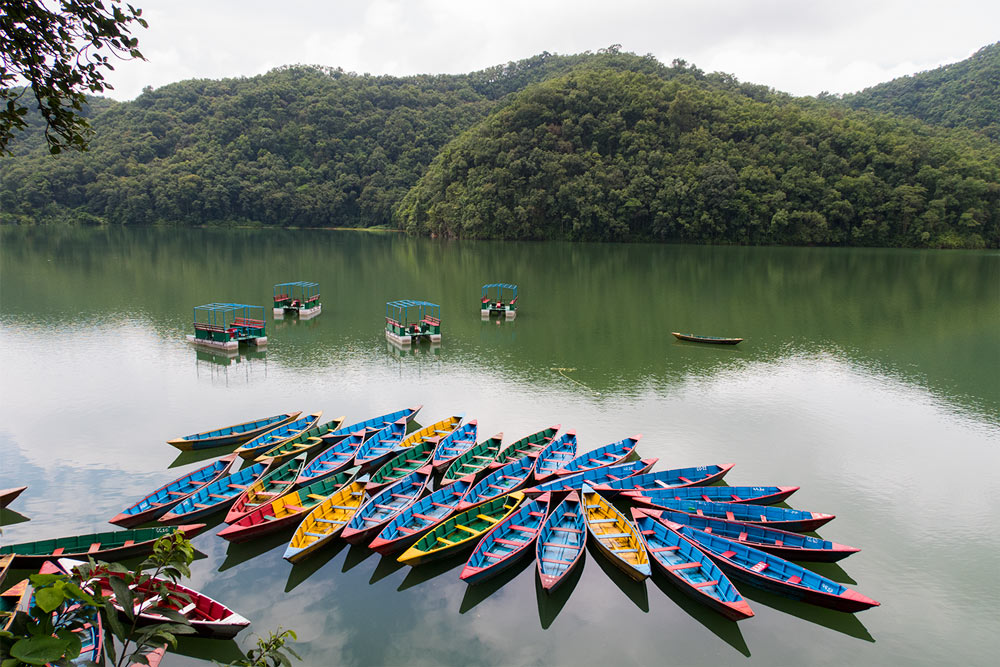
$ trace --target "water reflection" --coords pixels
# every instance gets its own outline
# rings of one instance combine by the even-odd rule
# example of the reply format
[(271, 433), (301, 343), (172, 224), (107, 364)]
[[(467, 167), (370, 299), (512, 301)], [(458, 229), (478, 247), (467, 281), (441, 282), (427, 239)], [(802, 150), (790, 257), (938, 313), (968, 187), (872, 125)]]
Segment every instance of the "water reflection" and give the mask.
[(289, 572), (284, 591), (289, 593), (295, 588), (317, 572), (340, 553), (348, 545), (345, 541), (337, 539), (331, 544), (321, 549), (304, 560), (293, 564)]
[(374, 584), (388, 576), (398, 571), (406, 566), (398, 561), (395, 555), (390, 555), (381, 557), (374, 570), (369, 581), (369, 585)]
[(611, 563), (605, 555), (599, 552), (589, 539), (587, 549), (591, 558), (596, 561), (600, 568), (608, 577), (629, 599), (635, 606), (645, 613), (649, 613), (649, 602), (647, 588), (644, 582), (637, 581), (631, 578)]
[(242, 543), (230, 543), (227, 549), (225, 558), (217, 570), (222, 572), (262, 555), (278, 547), (285, 547), (288, 543), (294, 528), (288, 528), (277, 533), (258, 538), (254, 540)]
[(169, 650), (163, 664), (169, 664), (173, 656), (184, 656), (208, 662), (213, 660), (215, 664), (230, 664), (237, 661), (247, 659), (235, 639), (223, 640), (186, 635), (178, 635), (178, 643), (176, 647)]
[(585, 556), (578, 565), (571, 571), (566, 580), (550, 593), (545, 592), (536, 569), (534, 578), (539, 621), (543, 631), (549, 628), (560, 613), (580, 581), (588, 560)]
[(260, 381), (267, 378), (267, 351), (257, 349), (248, 345), (237, 350), (227, 351), (196, 348), (194, 352), (196, 361), (195, 368), (198, 379), (221, 385), (228, 386), (232, 383), (249, 384), (254, 381)]
[(8, 508), (0, 509), (0, 527), (13, 525), (29, 521), (31, 520), (26, 516)]
[(352, 544), (347, 552), (341, 572), (347, 572), (361, 564), (376, 552), (368, 549), (366, 545), (354, 545)]
[(811, 604), (774, 594), (749, 585), (740, 585), (739, 589), (743, 596), (754, 603), (758, 603), (815, 624), (863, 641), (875, 643), (875, 640), (856, 614), (842, 612)]
[(405, 345), (400, 345), (390, 340), (386, 340), (386, 349), (392, 357), (396, 358), (417, 357), (436, 357), (440, 356), (442, 343), (438, 342), (431, 342), (423, 341), (415, 344)]
[(515, 563), (500, 573), (480, 583), (467, 585), (459, 610), (463, 615), (497, 592), (527, 569), (535, 564), (533, 548), (529, 548), (527, 553), (520, 556)]
[(412, 567), (398, 587), (397, 591), (403, 591), (414, 587), (446, 574), (451, 573), (446, 579), (458, 580), (459, 570), (467, 560), (470, 551), (466, 549), (464, 553), (458, 553), (424, 564)]

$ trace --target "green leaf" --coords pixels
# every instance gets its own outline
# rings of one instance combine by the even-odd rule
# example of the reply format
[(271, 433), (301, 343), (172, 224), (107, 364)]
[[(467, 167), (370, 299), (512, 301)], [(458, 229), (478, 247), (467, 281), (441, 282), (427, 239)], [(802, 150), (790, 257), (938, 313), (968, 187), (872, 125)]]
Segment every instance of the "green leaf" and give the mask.
[(62, 591), (56, 588), (42, 588), (35, 591), (35, 602), (40, 609), (46, 613), (51, 613), (61, 605), (65, 599)]
[(11, 647), (11, 656), (30, 665), (42, 665), (60, 659), (65, 654), (67, 647), (65, 640), (50, 636), (35, 636), (18, 641)]
[(119, 607), (130, 621), (134, 618), (134, 597), (125, 580), (116, 576), (112, 576), (108, 578), (110, 586), (115, 595)]

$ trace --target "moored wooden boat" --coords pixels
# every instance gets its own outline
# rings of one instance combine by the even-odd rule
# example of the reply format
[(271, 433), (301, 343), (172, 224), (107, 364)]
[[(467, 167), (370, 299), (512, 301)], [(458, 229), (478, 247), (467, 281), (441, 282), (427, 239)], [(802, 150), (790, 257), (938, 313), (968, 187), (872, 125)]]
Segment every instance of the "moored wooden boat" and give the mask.
[(454, 460), (471, 449), (476, 445), (477, 431), (477, 420), (472, 420), (462, 425), (440, 440), (434, 452), (432, 463), (434, 470), (439, 472), (448, 468)]
[(534, 457), (550, 443), (561, 427), (560, 423), (524, 437), (500, 451), (493, 462), (489, 464), (489, 469), (494, 470), (508, 464), (525, 457)]
[(0, 555), (0, 586), (2, 586), (8, 572), (11, 568), (14, 558), (14, 554), (7, 554), (3, 555)]
[(239, 447), (235, 450), (242, 458), (250, 460), (267, 450), (293, 439), (302, 433), (314, 427), (322, 416), (322, 411), (303, 416), (262, 433)]
[(267, 466), (261, 463), (257, 463), (242, 470), (230, 474), (203, 487), (176, 505), (169, 511), (158, 519), (162, 523), (173, 524), (208, 515), (226, 508), (250, 485), (260, 478), (267, 471)]
[(533, 553), (532, 547), (549, 513), (552, 497), (547, 493), (523, 504), (513, 513), (489, 530), (476, 547), (463, 568), (460, 578), (470, 584), (478, 583), (496, 575), (510, 567), (524, 554)]
[(750, 584), (765, 590), (813, 604), (851, 613), (865, 610), (881, 604), (874, 600), (812, 571), (779, 557), (731, 540), (665, 520), (662, 524), (689, 539), (708, 554), (730, 577)]
[(303, 453), (276, 467), (269, 467), (268, 471), (258, 479), (246, 487), (234, 501), (227, 512), (224, 523), (231, 524), (240, 518), (264, 505), (289, 492), (296, 487), (296, 481), (305, 465), (307, 455)]
[(631, 512), (641, 539), (653, 561), (680, 590), (693, 599), (712, 608), (732, 620), (737, 621), (752, 617), (754, 613), (747, 602), (724, 573), (714, 563), (711, 558), (693, 543), (675, 531), (671, 531), (647, 514), (645, 510), (633, 508)]
[(522, 493), (515, 491), (454, 515), (425, 534), (400, 556), (397, 560), (411, 566), (453, 554), (473, 545), (491, 528), (505, 519), (517, 509), (524, 497)]
[(434, 439), (439, 441), (450, 434), (460, 426), (465, 414), (461, 413), (452, 416), (408, 434), (399, 444), (399, 449), (404, 449), (415, 446), (427, 440)]
[(680, 340), (692, 342), (727, 345), (735, 345), (743, 341), (743, 338), (720, 337), (704, 336), (699, 335), (675, 332), (671, 332), (673, 336)]
[(425, 465), (429, 465), (437, 444), (437, 439), (425, 441), (403, 450), (390, 459), (371, 475), (367, 488), (369, 494), (374, 494), (387, 485), (391, 484), (405, 477)]
[(642, 435), (638, 435), (620, 440), (582, 454), (568, 463), (555, 473), (559, 475), (567, 475), (579, 473), (624, 462), (635, 449)]
[(536, 544), (536, 563), (540, 582), (545, 592), (551, 593), (565, 581), (572, 570), (577, 567), (584, 557), (587, 529), (578, 491), (571, 491), (561, 503), (549, 514), (539, 533)]
[(584, 514), (589, 534), (593, 538), (598, 550), (608, 557), (611, 562), (628, 576), (637, 581), (641, 581), (650, 576), (651, 570), (648, 554), (634, 524), (589, 485), (584, 483), (581, 494)]
[(319, 481), (327, 477), (337, 474), (351, 467), (354, 462), (355, 455), (365, 440), (365, 433), (361, 431), (342, 439), (321, 452), (303, 468), (295, 483), (299, 486)]
[(462, 499), (459, 505), (459, 511), (464, 511), (476, 505), (519, 489), (530, 480), (534, 461), (531, 457), (523, 457), (493, 471), (473, 486)]
[(584, 482), (592, 486), (615, 481), (634, 475), (642, 474), (649, 470), (659, 460), (656, 458), (649, 458), (616, 465), (592, 469), (584, 472), (571, 475), (556, 475), (548, 481), (523, 490), (528, 496), (537, 496), (545, 492), (561, 495), (570, 491), (582, 489)]
[(238, 457), (233, 453), (214, 461), (171, 482), (152, 492), (111, 519), (110, 523), (124, 527), (132, 527), (155, 519), (164, 514), (173, 507), (205, 486), (227, 475)]
[(18, 487), (0, 490), (0, 509), (6, 508), (14, 500), (25, 490), (27, 489), (27, 486)]
[(212, 448), (220, 446), (241, 444), (266, 432), (281, 426), (298, 418), (302, 412), (292, 412), (250, 421), (177, 438), (166, 441), (171, 445), (183, 451)]
[(672, 469), (646, 473), (632, 476), (626, 479), (598, 484), (594, 484), (595, 488), (606, 494), (613, 495), (619, 492), (636, 489), (677, 488), (696, 486), (704, 486), (720, 480), (733, 468), (735, 464), (723, 464)]
[(406, 423), (400, 420), (384, 427), (380, 431), (368, 438), (356, 449), (353, 459), (354, 464), (360, 466), (363, 472), (368, 472), (375, 469), (400, 450), (402, 441), (406, 439)]
[(711, 502), (751, 503), (762, 505), (776, 504), (785, 500), (800, 487), (760, 486), (738, 486), (734, 487), (712, 486), (689, 486), (687, 487), (648, 489), (638, 489), (623, 491), (622, 495), (627, 497), (633, 502), (654, 505), (661, 499), (678, 500), (699, 500)]
[(533, 471), (533, 476), (536, 481), (540, 482), (545, 480), (555, 473), (576, 457), (577, 447), (576, 431), (568, 430), (564, 434), (552, 441), (542, 450), (535, 459)]
[(297, 528), (283, 556), (289, 562), (296, 563), (318, 550), (335, 538), (366, 499), (365, 486), (367, 482), (367, 475), (361, 475), (319, 504), (309, 512)]
[(21, 613), (27, 613), (30, 609), (33, 590), (28, 579), (24, 579), (6, 589), (0, 589), (0, 630), (9, 631), (16, 616)]
[(804, 532), (813, 531), (835, 518), (834, 515), (771, 506), (690, 500), (681, 501), (664, 499), (656, 507), (687, 514), (767, 526), (794, 532)]
[(403, 550), (419, 538), (421, 534), (448, 518), (458, 509), (459, 502), (474, 482), (474, 477), (470, 475), (463, 479), (438, 489), (432, 493), (418, 500), (392, 519), (372, 541), (369, 546), (384, 555)]
[(39, 569), (44, 561), (63, 557), (86, 558), (90, 556), (97, 560), (115, 561), (151, 553), (156, 540), (163, 536), (172, 534), (179, 529), (189, 539), (200, 533), (205, 524), (192, 524), (174, 527), (158, 526), (56, 538), (4, 546), (0, 547), (0, 556), (13, 554), (14, 558), (11, 567), (19, 569)]
[(442, 477), (441, 484), (450, 484), (469, 475), (477, 475), (488, 467), (494, 460), (502, 442), (503, 433), (499, 433), (494, 436), (475, 446), (465, 453), (456, 458), (448, 468)]
[(364, 432), (367, 438), (392, 423), (401, 422), (404, 426), (413, 420), (417, 412), (422, 409), (422, 404), (413, 407), (385, 414), (345, 426), (321, 436), (325, 440), (329, 443), (334, 442), (338, 439), (357, 433)]
[(367, 543), (384, 528), (386, 524), (419, 499), (431, 478), (431, 465), (425, 465), (386, 487), (381, 491), (374, 495), (355, 512), (341, 533), (343, 538), (353, 544)]
[(302, 432), (298, 435), (264, 451), (252, 460), (258, 462), (271, 463), (281, 463), (293, 456), (304, 453), (310, 454), (328, 446), (327, 441), (320, 436), (337, 431), (346, 418), (342, 416), (328, 422), (314, 426)]

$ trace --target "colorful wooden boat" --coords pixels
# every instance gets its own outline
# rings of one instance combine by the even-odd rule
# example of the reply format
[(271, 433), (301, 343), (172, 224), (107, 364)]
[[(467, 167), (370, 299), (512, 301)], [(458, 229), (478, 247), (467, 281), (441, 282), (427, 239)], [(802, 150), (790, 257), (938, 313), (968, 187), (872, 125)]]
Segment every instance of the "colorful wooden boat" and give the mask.
[(418, 500), (423, 493), (431, 477), (431, 465), (425, 465), (399, 480), (387, 486), (381, 491), (373, 496), (355, 512), (342, 532), (342, 537), (353, 544), (367, 544), (395, 517)]
[(27, 613), (30, 609), (33, 591), (28, 579), (24, 579), (12, 586), (0, 592), (0, 630), (9, 631), (17, 614)]
[(340, 440), (319, 454), (303, 468), (296, 482), (299, 486), (319, 481), (327, 477), (337, 474), (351, 467), (354, 462), (355, 455), (365, 441), (365, 432), (361, 431)]
[(234, 450), (243, 458), (247, 460), (252, 460), (265, 451), (281, 444), (296, 437), (302, 433), (314, 427), (322, 416), (322, 411), (303, 416), (260, 434)]
[(571, 475), (555, 475), (551, 480), (524, 490), (527, 495), (536, 496), (546, 492), (561, 495), (573, 490), (581, 490), (584, 483), (594, 486), (619, 480), (632, 475), (640, 475), (652, 468), (659, 459), (651, 458), (601, 468), (597, 468), (584, 472)]
[(543, 525), (536, 542), (536, 562), (540, 582), (545, 592), (551, 593), (565, 581), (572, 570), (577, 567), (584, 557), (587, 529), (578, 491), (571, 491), (566, 497), (549, 515)]
[(7, 554), (0, 556), (0, 586), (2, 586), (8, 572), (11, 568), (14, 558), (14, 554)]
[(401, 444), (406, 438), (406, 424), (401, 420), (385, 427), (374, 435), (364, 440), (362, 444), (357, 448), (353, 460), (354, 464), (360, 466), (362, 471), (367, 472), (373, 470), (378, 467), (393, 455), (402, 450)]
[(399, 449), (404, 449), (415, 446), (427, 440), (433, 439), (439, 440), (446, 437), (459, 427), (464, 417), (464, 412), (447, 418), (431, 425), (420, 429), (411, 433), (399, 443)]
[(162, 646), (144, 655), (146, 662), (144, 663), (131, 663), (128, 667), (158, 667), (166, 653), (166, 646)]
[(705, 532), (718, 535), (793, 561), (835, 562), (861, 550), (854, 547), (843, 545), (820, 538), (758, 525), (690, 515), (679, 512), (655, 509), (641, 509), (645, 514), (653, 518), (672, 521)]
[(401, 563), (413, 566), (456, 553), (465, 548), (473, 546), (486, 532), (509, 517), (518, 507), (524, 498), (523, 494), (517, 491), (494, 499), (453, 516), (426, 533), (397, 559)]
[(559, 470), (576, 457), (577, 447), (576, 431), (570, 430), (552, 441), (540, 452), (535, 460), (533, 471), (535, 481), (544, 481)]
[(881, 604), (877, 601), (832, 580), (777, 556), (722, 537), (697, 530), (687, 526), (667, 521), (662, 524), (682, 534), (703, 550), (733, 579), (745, 582), (765, 590), (813, 604), (851, 613), (865, 610)]
[(171, 445), (183, 451), (204, 449), (227, 445), (234, 445), (243, 443), (298, 418), (302, 412), (295, 412), (276, 415), (267, 418), (255, 420), (177, 438), (166, 441)]
[(493, 462), (489, 464), (489, 469), (494, 470), (508, 464), (525, 457), (534, 457), (551, 442), (562, 426), (558, 424), (526, 436), (515, 442), (501, 451)]
[(179, 529), (189, 539), (200, 533), (205, 524), (192, 524), (174, 527), (160, 526), (56, 538), (4, 546), (0, 547), (0, 556), (13, 554), (14, 558), (11, 567), (18, 569), (39, 569), (45, 560), (53, 560), (61, 556), (80, 558), (92, 557), (96, 560), (115, 561), (151, 553), (156, 540), (163, 536), (172, 534)]
[(641, 539), (653, 561), (681, 591), (693, 599), (715, 610), (730, 619), (737, 621), (752, 617), (754, 613), (747, 602), (728, 578), (700, 548), (677, 532), (669, 530), (649, 515), (646, 510), (633, 508), (631, 512)]
[(459, 502), (474, 482), (474, 476), (470, 475), (452, 484), (445, 486), (418, 500), (390, 521), (372, 541), (369, 546), (383, 555), (387, 555), (404, 549), (417, 540), (421, 534), (448, 518), (458, 509)]
[(624, 462), (635, 449), (642, 435), (639, 434), (633, 437), (625, 438), (621, 440), (590, 451), (580, 455), (558, 470), (556, 474), (563, 475), (575, 474)]
[(375, 494), (387, 485), (392, 484), (412, 473), (416, 470), (430, 463), (437, 444), (437, 439), (431, 439), (420, 443), (412, 447), (403, 450), (384, 464), (372, 474), (367, 487), (369, 494)]
[(651, 575), (651, 569), (648, 554), (634, 524), (589, 485), (585, 483), (581, 494), (585, 519), (589, 533), (598, 549), (617, 567), (633, 580), (642, 581)]
[(319, 504), (306, 516), (296, 530), (283, 556), (289, 562), (296, 563), (318, 550), (336, 537), (366, 499), (365, 487), (368, 475), (361, 475)]
[(158, 518), (173, 507), (205, 486), (229, 474), (234, 463), (238, 457), (233, 453), (214, 461), (167, 484), (152, 492), (111, 519), (110, 523), (124, 527), (133, 527)]
[(462, 425), (441, 440), (434, 452), (432, 463), (435, 472), (441, 472), (448, 468), (454, 460), (471, 449), (476, 445), (477, 431), (477, 420), (471, 420), (467, 423)]
[(533, 545), (549, 513), (552, 497), (547, 493), (539, 497), (523, 504), (513, 514), (490, 529), (476, 547), (463, 568), (460, 578), (470, 584), (478, 583), (496, 575), (512, 566), (522, 555), (533, 552)]
[(353, 481), (357, 475), (357, 469), (347, 472), (343, 472), (280, 496), (238, 519), (217, 534), (232, 542), (242, 542), (297, 525), (311, 510), (346, 485)]
[(694, 500), (675, 500), (663, 499), (657, 507), (687, 514), (767, 526), (794, 532), (804, 532), (813, 531), (833, 519), (836, 515), (762, 505), (719, 502), (709, 502)]
[(464, 511), (476, 505), (509, 493), (518, 489), (530, 481), (534, 462), (530, 456), (516, 460), (492, 472), (477, 483), (466, 493), (459, 505), (459, 511)]
[(305, 465), (307, 455), (303, 453), (276, 467), (272, 467), (263, 475), (245, 488), (234, 501), (230, 507), (225, 518), (225, 523), (230, 524), (277, 498), (290, 492), (296, 485), (296, 481)]
[(670, 489), (697, 486), (703, 486), (720, 480), (733, 468), (735, 464), (722, 464), (664, 470), (637, 475), (621, 480), (594, 485), (596, 489), (607, 495), (611, 495), (630, 490), (661, 489)]
[(0, 490), (0, 509), (6, 508), (14, 500), (25, 490), (27, 489), (27, 485), (19, 487)]
[(735, 345), (743, 341), (743, 338), (718, 337), (704, 336), (675, 332), (671, 332), (673, 336), (680, 340), (692, 342), (703, 343), (727, 345)]
[(640, 489), (625, 491), (621, 494), (633, 502), (654, 505), (661, 499), (678, 500), (700, 500), (710, 502), (750, 503), (762, 505), (776, 504), (785, 500), (800, 487), (760, 486), (738, 486), (734, 487), (714, 486), (691, 486), (678, 488)]
[(366, 439), (390, 424), (401, 421), (404, 426), (413, 420), (417, 412), (422, 409), (421, 405), (385, 414), (346, 426), (321, 436), (325, 440), (330, 444), (338, 439), (360, 432), (365, 432)]
[(502, 442), (503, 433), (501, 432), (479, 444), (455, 459), (445, 472), (441, 481), (442, 485), (450, 484), (469, 475), (477, 475), (488, 467), (494, 460)]
[(328, 446), (328, 442), (320, 436), (337, 431), (346, 418), (342, 416), (323, 424), (315, 426), (302, 432), (295, 437), (285, 441), (265, 451), (252, 460), (271, 464), (281, 463), (293, 456), (304, 453), (311, 453)]
[(169, 511), (159, 518), (160, 522), (170, 524), (205, 516), (229, 507), (244, 490), (260, 478), (267, 470), (267, 465), (260, 463), (256, 463), (251, 466), (222, 478), (202, 488), (176, 505)]

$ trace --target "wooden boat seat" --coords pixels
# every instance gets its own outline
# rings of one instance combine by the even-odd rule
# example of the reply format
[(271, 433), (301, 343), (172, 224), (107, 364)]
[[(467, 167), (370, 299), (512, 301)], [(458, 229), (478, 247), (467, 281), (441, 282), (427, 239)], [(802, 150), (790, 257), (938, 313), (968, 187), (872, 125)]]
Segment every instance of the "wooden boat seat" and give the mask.
[(288, 504), (284, 504), (284, 508), (292, 512), (299, 513), (306, 511), (304, 507)]
[[(442, 508), (447, 509), (454, 509), (454, 506), (431, 501), (431, 505)], [(455, 495), (460, 497), (465, 494), (457, 493), (457, 491)]]
[(279, 484), (283, 485), (294, 484), (294, 481), (280, 480), (271, 480), (270, 483), (273, 484)]
[(231, 488), (241, 490), (245, 490), (247, 487), (247, 485), (233, 484), (229, 484), (228, 487)]
[(380, 504), (375, 504), (376, 508), (385, 510), (390, 511), (395, 511), (399, 509), (399, 507), (395, 506)]
[(779, 539), (776, 539), (774, 543), (776, 547), (777, 546), (783, 546), (783, 540)]
[(444, 543), (448, 545), (452, 545), (455, 543), (443, 537), (438, 536), (440, 537), (437, 537), (437, 540)]
[(52, 551), (52, 555), (60, 555), (64, 552), (64, 548), (63, 547), (59, 547)]
[(187, 492), (176, 491), (171, 490), (166, 492), (171, 495), (182, 496), (189, 495), (189, 493)]
[(476, 517), (477, 518), (484, 520), (492, 524), (496, 524), (499, 520), (495, 518), (482, 514), (477, 514)]
[(680, 547), (675, 545), (674, 546), (658, 547), (653, 548), (653, 547), (649, 548), (649, 551), (655, 553), (670, 551), (675, 551), (680, 549)]
[(398, 531), (403, 533), (406, 535), (411, 535), (417, 533), (418, 531), (409, 528), (404, 526), (398, 526), (397, 529)]
[(338, 509), (348, 511), (353, 511), (357, 509), (357, 507), (336, 505), (329, 505), (326, 507), (333, 509)]
[(422, 520), (429, 521), (433, 522), (437, 520), (437, 518), (418, 513), (413, 513), (412, 517), (413, 516)]
[(704, 582), (691, 584), (693, 588), (701, 588), (718, 585), (718, 580), (713, 580)]
[(557, 559), (543, 558), (539, 558), (540, 561), (548, 563), (553, 563), (565, 565), (572, 565), (572, 561), (566, 561)]
[(509, 528), (520, 531), (533, 533), (536, 532), (537, 528), (526, 527), (526, 526), (516, 524), (512, 524)]
[(530, 516), (541, 517), (545, 517), (545, 513), (544, 512), (531, 511), (528, 513)]
[(210, 498), (216, 498), (214, 499), (224, 500), (230, 498), (231, 496), (222, 495), (218, 494), (208, 494)]
[(394, 494), (389, 494), (392, 496), (391, 497), (403, 499), (407, 500), (411, 500), (415, 497), (406, 495), (392, 493)]
[(265, 514), (263, 517), (266, 521), (273, 521), (278, 519), (279, 517), (272, 515)]
[(696, 562), (686, 562), (688, 563), (683, 563), (666, 566), (668, 570), (673, 571), (698, 567), (701, 567), (701, 564)]
[(791, 584), (800, 584), (801, 582), (801, 577), (797, 576), (790, 576), (786, 581)]
[(754, 565), (749, 569), (754, 572), (760, 573), (768, 569), (769, 565), (764, 561), (760, 561)]
[(688, 484), (692, 483), (690, 479), (687, 478), (682, 476), (678, 476), (678, 479)]
[(474, 455), (470, 458), (480, 460), (485, 460), (492, 461), (493, 457), (477, 455)]
[(321, 523), (325, 523), (338, 525), (342, 525), (347, 523), (346, 521), (342, 521), (334, 520), (319, 518), (315, 518), (314, 521)]
[(654, 483), (664, 488), (671, 488), (670, 485), (663, 481), (658, 479), (654, 480)]
[(508, 488), (492, 484), (488, 484), (487, 487), (489, 488), (496, 489), (502, 491), (506, 491), (507, 489)]
[(324, 500), (328, 497), (326, 496), (315, 494), (308, 494), (307, 497), (314, 500), (320, 501)]
[(87, 552), (88, 553), (93, 553), (99, 550), (101, 546), (101, 542), (97, 542), (91, 544)]
[(595, 535), (600, 539), (612, 539), (617, 538), (630, 537), (631, 533), (624, 532), (620, 533), (605, 533)]
[(737, 540), (742, 542), (746, 540), (748, 534), (746, 531), (742, 531), (739, 535), (737, 539)]
[(494, 552), (488, 551), (487, 552), (483, 552), (483, 556), (486, 557), (493, 558), (498, 560), (502, 560), (506, 558), (510, 555), (509, 553), (503, 554), (498, 554)]
[(556, 526), (551, 528), (553, 531), (557, 531), (575, 533), (579, 534), (583, 532), (582, 530), (576, 529)]
[(124, 542), (122, 546), (125, 547), (127, 547), (132, 545), (135, 543), (134, 540), (130, 539)]
[(591, 519), (589, 523), (595, 524), (612, 523), (617, 520), (614, 518), (607, 518), (605, 519)]
[(523, 546), (529, 542), (525, 541), (518, 541), (510, 540), (503, 538), (494, 538), (493, 542), (503, 545), (515, 547), (519, 547)]
[(377, 523), (375, 524), (381, 523), (385, 520), (384, 518), (362, 517), (361, 516), (362, 521), (366, 522), (367, 523)]
[(731, 558), (736, 555), (736, 552), (734, 551), (729, 550), (722, 553), (721, 556), (724, 558)]
[(482, 532), (460, 524), (455, 527), (473, 535), (477, 535)]
[(648, 529), (650, 530), (644, 530), (640, 531), (642, 535), (654, 535), (656, 531), (652, 529)]
[(303, 534), (310, 536), (318, 538), (323, 538), (327, 536), (326, 534), (322, 534), (310, 532), (307, 531)]
[(625, 553), (638, 552), (638, 549), (632, 548), (612, 548), (611, 550), (615, 553)]
[(209, 508), (213, 506), (213, 505), (206, 504), (200, 503), (193, 503), (194, 507), (201, 509)]

